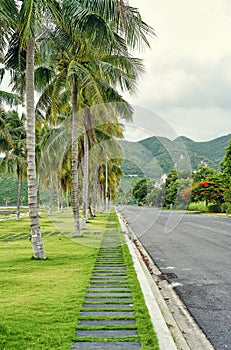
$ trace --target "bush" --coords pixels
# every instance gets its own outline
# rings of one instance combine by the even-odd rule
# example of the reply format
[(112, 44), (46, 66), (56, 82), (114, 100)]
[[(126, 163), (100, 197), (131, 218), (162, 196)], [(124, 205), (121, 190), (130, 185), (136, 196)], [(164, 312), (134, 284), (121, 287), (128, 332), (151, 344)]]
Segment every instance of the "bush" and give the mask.
[(222, 212), (221, 207), (220, 205), (216, 204), (210, 204), (212, 205), (208, 205), (208, 212), (211, 213), (220, 213)]
[(231, 213), (231, 203), (223, 203), (222, 206), (222, 211), (226, 213), (227, 214)]
[(195, 211), (208, 212), (208, 209), (206, 205), (205, 201), (201, 202), (196, 202), (190, 203), (189, 207), (188, 208), (189, 211)]

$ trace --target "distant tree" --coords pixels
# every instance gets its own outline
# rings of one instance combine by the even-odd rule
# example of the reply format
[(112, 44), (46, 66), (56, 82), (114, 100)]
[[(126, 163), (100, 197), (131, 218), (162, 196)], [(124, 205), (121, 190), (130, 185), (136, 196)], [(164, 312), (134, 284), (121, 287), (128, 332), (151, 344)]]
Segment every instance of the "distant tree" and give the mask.
[(147, 194), (153, 190), (155, 182), (153, 180), (149, 180), (145, 178), (142, 178), (137, 182), (133, 188), (133, 190), (132, 192), (134, 197), (137, 201), (141, 203), (145, 202), (145, 201)]
[(164, 187), (159, 188), (155, 187), (152, 191), (147, 194), (146, 199), (146, 203), (152, 206), (158, 207), (162, 207), (164, 203)]
[(165, 205), (168, 206), (175, 203), (177, 195), (178, 183), (178, 176), (177, 171), (176, 169), (172, 169), (170, 173), (168, 175), (165, 184)]
[(208, 180), (210, 180), (212, 181), (219, 178), (220, 177), (220, 173), (217, 170), (201, 164), (198, 169), (193, 175), (193, 183), (196, 184), (196, 183)]
[(183, 209), (186, 207), (188, 202), (190, 198), (190, 194), (187, 199), (183, 195), (183, 194), (187, 188), (191, 186), (192, 182), (192, 175), (190, 171), (178, 171), (174, 168), (168, 175), (166, 180), (165, 187), (165, 205), (167, 208), (173, 205), (178, 208)]
[(0, 151), (3, 151), (5, 155), (4, 156), (1, 162), (0, 169), (5, 171), (8, 173), (16, 173), (18, 178), (18, 188), (17, 211), (17, 220), (20, 220), (20, 206), (22, 191), (23, 179), (26, 174), (26, 139), (25, 120), (25, 116), (23, 113), (20, 117), (16, 111), (9, 111), (5, 113), (1, 110), (0, 119)]
[(214, 183), (216, 182), (206, 180), (206, 181), (199, 182), (195, 184), (190, 188), (187, 188), (183, 195), (185, 199), (186, 197), (187, 199), (189, 191), (191, 196), (191, 201), (194, 202), (205, 201), (207, 207), (209, 203), (214, 204), (216, 204), (220, 206), (224, 201), (224, 195), (226, 191), (226, 189), (222, 187), (219, 186), (219, 183)]
[(7, 207), (8, 203), (11, 199), (10, 197), (5, 197), (4, 199), (5, 203), (5, 207)]
[(226, 189), (226, 193), (224, 195), (224, 202), (225, 202), (223, 207), (226, 212), (227, 213), (231, 212), (231, 140), (230, 143), (227, 149), (226, 150), (226, 154), (221, 164), (221, 169), (223, 181), (224, 185)]
[(231, 140), (230, 143), (227, 149), (226, 150), (226, 154), (221, 164), (221, 170), (224, 182), (226, 188), (230, 188), (231, 184)]

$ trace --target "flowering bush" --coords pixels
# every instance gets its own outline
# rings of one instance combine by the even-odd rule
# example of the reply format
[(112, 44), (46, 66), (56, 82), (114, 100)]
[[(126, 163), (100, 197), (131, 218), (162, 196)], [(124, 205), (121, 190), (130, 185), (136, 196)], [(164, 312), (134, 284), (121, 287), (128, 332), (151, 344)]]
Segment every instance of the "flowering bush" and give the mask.
[(226, 191), (226, 189), (219, 187), (219, 185), (212, 181), (203, 181), (195, 184), (191, 187), (188, 188), (184, 191), (183, 196), (184, 201), (187, 201), (191, 195), (191, 201), (194, 202), (202, 201), (206, 201), (206, 206), (209, 203), (221, 205), (224, 201), (224, 194)]

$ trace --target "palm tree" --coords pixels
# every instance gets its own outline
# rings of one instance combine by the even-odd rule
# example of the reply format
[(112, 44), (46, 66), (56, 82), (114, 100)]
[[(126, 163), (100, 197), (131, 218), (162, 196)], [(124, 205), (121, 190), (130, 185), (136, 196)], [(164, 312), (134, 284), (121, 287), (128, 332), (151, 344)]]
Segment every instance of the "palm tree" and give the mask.
[(60, 53), (56, 61), (58, 61), (58, 74), (55, 81), (55, 86), (52, 96), (52, 101), (53, 105), (57, 104), (58, 91), (64, 89), (71, 92), (72, 98), (71, 102), (72, 108), (72, 146), (72, 202), (74, 221), (74, 236), (80, 235), (79, 212), (79, 199), (78, 158), (79, 153), (78, 144), (79, 121), (78, 114), (83, 107), (81, 100), (81, 96), (82, 90), (89, 90), (94, 98), (94, 103), (105, 103), (102, 92), (99, 86), (99, 82), (117, 87), (118, 83), (123, 90), (133, 90), (138, 73), (141, 69), (141, 65), (139, 60), (132, 59), (128, 53), (127, 45), (131, 48), (142, 46), (142, 43), (149, 44), (145, 35), (154, 33), (151, 28), (143, 22), (139, 14), (138, 10), (129, 6), (123, 1), (107, 0), (103, 2), (98, 0), (93, 2), (85, 1), (64, 0), (61, 4), (63, 17), (56, 32), (56, 47)]
[[(78, 110), (80, 106), (79, 99), (79, 92), (87, 86), (91, 89), (92, 93), (96, 98), (96, 102), (104, 102), (99, 92), (98, 81), (103, 81), (115, 86), (119, 83), (121, 89), (132, 90), (138, 74), (138, 61), (132, 60), (128, 53), (127, 45), (132, 49), (138, 45), (149, 44), (145, 34), (153, 33), (152, 29), (143, 22), (137, 9), (130, 7), (123, 1), (96, 1), (92, 2), (67, 0), (63, 2), (63, 11), (64, 23), (68, 23), (67, 34), (68, 32), (73, 42), (69, 55), (65, 55), (65, 64), (69, 67), (68, 71), (70, 78), (72, 75), (72, 170), (73, 184), (72, 188), (73, 198), (74, 230), (74, 235), (80, 235), (79, 227), (78, 204), (78, 174), (77, 170), (78, 144)], [(81, 33), (81, 42), (79, 42), (79, 33)], [(67, 62), (69, 59), (69, 66)]]
[(26, 172), (26, 155), (25, 142), (26, 138), (25, 121), (25, 116), (23, 113), (20, 118), (16, 111), (9, 111), (5, 113), (1, 112), (0, 121), (0, 141), (1, 139), (0, 151), (4, 151), (5, 155), (2, 160), (1, 167), (7, 170), (7, 172), (12, 173), (16, 171), (18, 179), (18, 189), (17, 212), (17, 220), (20, 220), (20, 205), (22, 189), (22, 183), (23, 177)]
[[(25, 53), (26, 65), (25, 69), (26, 93), (26, 114), (27, 122), (26, 133), (27, 157), (28, 199), (30, 220), (31, 232), (31, 238), (33, 254), (35, 258), (42, 259), (46, 258), (43, 246), (38, 211), (36, 174), (35, 151), (35, 113), (34, 90), (34, 59), (36, 35), (41, 33), (41, 29), (43, 16), (40, 15), (46, 13), (50, 10), (54, 10), (53, 13), (57, 14), (58, 3), (54, 0), (41, 1), (37, 0), (25, 0), (20, 3), (15, 0), (0, 0), (0, 13), (4, 21), (2, 21), (7, 29), (3, 35), (4, 40), (14, 46), (16, 41), (21, 52)], [(11, 46), (8, 52), (10, 52)]]
[[(119, 79), (121, 82), (121, 86), (133, 87), (137, 73), (142, 67), (139, 60), (134, 60), (128, 57), (122, 57), (112, 58), (108, 55), (98, 57), (91, 56), (89, 51), (88, 61), (86, 64), (86, 50), (84, 57), (82, 57), (76, 53), (75, 55), (69, 51), (69, 55), (65, 54), (60, 61), (59, 66), (61, 68), (57, 78), (57, 82), (63, 81), (63, 75), (70, 79), (66, 82), (69, 84), (72, 80), (72, 137), (71, 135), (72, 143), (72, 203), (74, 218), (74, 236), (80, 235), (79, 215), (78, 166), (78, 152), (79, 114), (82, 107), (81, 100), (81, 92), (87, 88), (94, 97), (94, 101), (103, 104), (104, 102), (102, 85), (108, 85), (107, 79), (109, 81), (111, 75), (115, 84)], [(105, 114), (107, 109), (104, 105), (104, 112)], [(104, 80), (104, 84), (100, 83)]]

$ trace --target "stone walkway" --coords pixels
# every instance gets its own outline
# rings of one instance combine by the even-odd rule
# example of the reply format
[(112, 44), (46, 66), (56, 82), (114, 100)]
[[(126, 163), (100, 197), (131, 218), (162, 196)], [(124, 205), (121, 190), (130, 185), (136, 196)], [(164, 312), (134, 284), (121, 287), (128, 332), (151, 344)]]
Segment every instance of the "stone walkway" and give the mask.
[(126, 272), (126, 267), (123, 256), (119, 231), (107, 229), (101, 245), (94, 269), (81, 311), (76, 334), (77, 341), (72, 344), (72, 350), (137, 350), (141, 349), (141, 345), (138, 340), (138, 336), (134, 311), (132, 303), (131, 292), (128, 283)]

